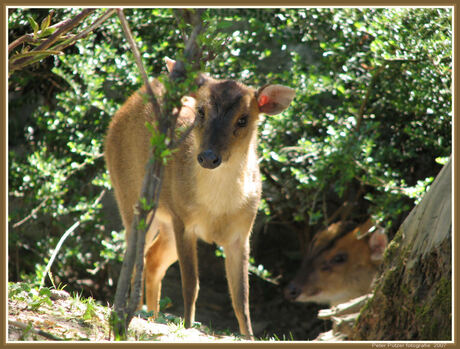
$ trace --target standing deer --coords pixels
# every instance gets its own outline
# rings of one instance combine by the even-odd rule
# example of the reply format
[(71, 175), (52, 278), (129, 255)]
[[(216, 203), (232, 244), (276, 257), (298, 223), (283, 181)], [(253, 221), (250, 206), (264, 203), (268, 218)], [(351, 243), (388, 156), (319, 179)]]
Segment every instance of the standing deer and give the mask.
[(371, 219), (351, 230), (347, 229), (342, 222), (335, 223), (317, 234), (311, 244), (309, 252), (304, 259), (296, 276), (285, 289), (286, 298), (293, 301), (327, 303), (333, 306), (365, 294), (369, 291), (382, 259), (384, 251), (387, 245), (387, 236), (378, 230), (371, 233), (367, 233), (373, 226)]
[[(197, 238), (222, 246), (226, 255), (225, 264), (226, 274), (234, 311), (238, 321), (241, 334), (252, 339), (253, 333), (250, 319), (248, 274), (249, 238), (261, 195), (261, 183), (258, 164), (257, 147), (257, 124), (260, 113), (275, 115), (286, 109), (296, 94), (293, 89), (279, 85), (268, 85), (256, 90), (232, 80), (216, 80), (201, 73), (197, 79), (198, 91), (191, 97), (187, 97), (178, 119), (178, 126), (194, 126), (191, 131), (168, 162), (165, 168), (159, 203), (154, 220), (147, 234), (145, 253), (145, 284), (148, 310), (158, 314), (162, 280), (168, 267), (178, 259), (180, 266), (184, 304), (184, 323), (187, 328), (194, 323), (195, 307), (199, 287), (197, 259)], [(147, 162), (151, 151), (149, 131), (145, 127), (145, 122), (152, 122), (155, 117), (150, 105), (145, 103), (142, 95), (145, 91), (145, 86), (128, 99), (111, 121), (105, 143), (105, 158), (124, 226), (129, 236), (135, 206), (138, 200)], [(151, 85), (158, 99), (164, 98), (164, 87), (155, 79)], [(168, 70), (172, 70), (175, 61), (167, 60)]]

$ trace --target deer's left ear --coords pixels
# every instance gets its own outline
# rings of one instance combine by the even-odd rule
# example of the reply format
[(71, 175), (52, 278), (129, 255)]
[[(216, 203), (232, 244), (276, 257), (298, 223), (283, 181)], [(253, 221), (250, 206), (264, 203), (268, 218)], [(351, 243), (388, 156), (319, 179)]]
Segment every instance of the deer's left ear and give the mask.
[(173, 69), (176, 62), (176, 61), (173, 60), (166, 56), (164, 59), (165, 59), (166, 66), (169, 73), (171, 73)]
[(278, 114), (284, 110), (289, 106), (295, 95), (295, 90), (289, 87), (281, 85), (267, 85), (262, 87), (257, 91), (256, 96), (260, 112), (270, 115), (274, 115)]

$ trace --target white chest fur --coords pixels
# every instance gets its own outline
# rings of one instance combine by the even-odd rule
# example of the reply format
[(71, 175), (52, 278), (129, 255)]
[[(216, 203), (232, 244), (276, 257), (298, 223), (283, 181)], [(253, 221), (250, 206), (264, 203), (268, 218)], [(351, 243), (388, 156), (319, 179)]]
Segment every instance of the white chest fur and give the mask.
[(196, 200), (197, 204), (206, 209), (212, 215), (217, 216), (225, 214), (230, 214), (240, 209), (250, 200), (258, 195), (258, 183), (254, 177), (253, 172), (248, 166), (248, 161), (244, 161), (237, 164), (230, 162), (224, 163), (217, 168), (211, 170), (202, 168), (197, 165), (196, 172)]

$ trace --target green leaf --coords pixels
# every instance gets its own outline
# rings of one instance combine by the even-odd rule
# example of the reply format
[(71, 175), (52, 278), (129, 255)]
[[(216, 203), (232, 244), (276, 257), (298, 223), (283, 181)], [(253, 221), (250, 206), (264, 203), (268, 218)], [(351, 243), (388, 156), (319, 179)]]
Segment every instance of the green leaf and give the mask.
[(217, 29), (226, 29), (230, 27), (234, 24), (233, 21), (225, 20), (221, 21), (217, 24)]
[(49, 27), (44, 30), (40, 32), (39, 36), (40, 38), (49, 36), (49, 35), (53, 34), (56, 30), (58, 28), (56, 28)]
[(27, 16), (27, 18), (34, 32), (34, 37), (38, 36), (37, 35), (37, 33), (39, 29), (39, 27), (37, 23), (33, 18), (32, 16)]
[(44, 18), (41, 23), (40, 29), (42, 30), (40, 31), (43, 31), (49, 27), (51, 19), (51, 14), (50, 14)]

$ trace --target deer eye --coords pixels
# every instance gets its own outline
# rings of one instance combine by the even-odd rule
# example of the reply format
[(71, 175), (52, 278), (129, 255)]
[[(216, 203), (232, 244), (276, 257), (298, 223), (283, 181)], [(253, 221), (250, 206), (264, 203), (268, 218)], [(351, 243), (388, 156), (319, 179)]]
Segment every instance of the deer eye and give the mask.
[(348, 255), (345, 253), (337, 253), (330, 261), (330, 263), (333, 264), (338, 265), (336, 264), (341, 264), (347, 261)]
[(238, 119), (237, 124), (238, 127), (243, 127), (247, 126), (248, 120), (248, 115), (244, 114), (246, 115), (244, 115)]

